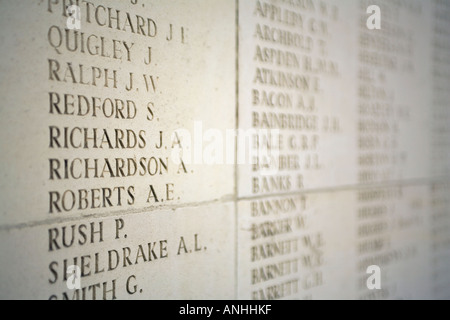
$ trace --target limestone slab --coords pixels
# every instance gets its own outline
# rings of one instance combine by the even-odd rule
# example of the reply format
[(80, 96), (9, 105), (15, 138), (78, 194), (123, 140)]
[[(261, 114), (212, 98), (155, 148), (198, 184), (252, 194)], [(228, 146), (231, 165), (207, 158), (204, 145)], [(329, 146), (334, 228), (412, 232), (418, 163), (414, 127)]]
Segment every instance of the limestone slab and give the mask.
[[(2, 289), (0, 295), (2, 299), (114, 299), (233, 299), (235, 290), (234, 271), (235, 266), (234, 207), (232, 203), (134, 214), (97, 219), (93, 218), (10, 230), (1, 229), (0, 234), (2, 245), (0, 251)], [(79, 266), (80, 287), (75, 287), (74, 272), (67, 272), (67, 268), (72, 265)]]
[[(233, 26), (235, 7), (228, 1), (177, 1), (165, 2), (145, 0), (133, 4), (129, 1), (79, 2), (81, 23), (78, 29), (68, 29), (73, 23), (64, 11), (64, 1), (20, 1), (2, 3), (0, 24), (1, 58), (0, 93), (3, 103), (0, 113), (0, 155), (1, 224), (13, 224), (48, 219), (177, 206), (182, 204), (209, 201), (230, 197), (234, 190), (234, 181), (228, 178), (234, 174), (234, 166), (221, 160), (208, 163), (208, 130), (225, 137), (226, 129), (235, 129), (235, 32)], [(234, 159), (234, 148), (229, 156)]]

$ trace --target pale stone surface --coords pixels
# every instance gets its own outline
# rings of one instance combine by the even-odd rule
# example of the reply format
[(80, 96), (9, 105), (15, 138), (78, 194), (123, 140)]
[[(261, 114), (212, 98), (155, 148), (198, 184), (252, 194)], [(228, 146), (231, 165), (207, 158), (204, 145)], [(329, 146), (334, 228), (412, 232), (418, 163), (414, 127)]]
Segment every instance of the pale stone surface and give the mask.
[(272, 197), (239, 202), (239, 267), (238, 290), (240, 299), (255, 299), (259, 300), (272, 299), (332, 299), (338, 297), (345, 299), (352, 299), (356, 297), (355, 286), (355, 236), (355, 230), (353, 213), (355, 209), (354, 193), (350, 192), (333, 192), (321, 194), (311, 193), (294, 196)]
[[(244, 135), (251, 136), (251, 129), (264, 129), (257, 142), (253, 136), (249, 145), (258, 150), (252, 156), (259, 161), (256, 165), (240, 165), (238, 171), (239, 219), (239, 243), (246, 243), (239, 252), (239, 298), (275, 296), (281, 298), (413, 299), (434, 297), (438, 292), (445, 297), (445, 288), (430, 281), (438, 265), (445, 269), (445, 226), (431, 241), (434, 228), (427, 218), (445, 219), (447, 213), (442, 205), (434, 209), (429, 203), (445, 203), (441, 185), (436, 191), (428, 192), (434, 178), (448, 179), (446, 143), (448, 136), (448, 117), (445, 110), (449, 101), (443, 93), (442, 84), (447, 82), (445, 57), (449, 55), (443, 43), (450, 43), (442, 30), (447, 23), (437, 12), (446, 4), (432, 5), (425, 1), (412, 1), (408, 5), (381, 1), (303, 1), (298, 2), (270, 1), (241, 1), (240, 5), (239, 90), (239, 123)], [(251, 260), (253, 250), (262, 244), (260, 239), (252, 239), (252, 226), (264, 226), (270, 230), (283, 226), (282, 216), (251, 217), (253, 205), (311, 196), (311, 202), (320, 214), (316, 221), (318, 230), (323, 233), (325, 258), (317, 277), (320, 285), (308, 291), (305, 286), (307, 268), (285, 271), (292, 254), (304, 255), (301, 250), (261, 262)], [(383, 288), (379, 291), (368, 290), (366, 269), (372, 264), (379, 265), (383, 272)], [(366, 8), (374, 4), (380, 6), (382, 14), (382, 30), (369, 30), (366, 25)], [(301, 238), (307, 230), (293, 230), (264, 240), (270, 244), (280, 243), (290, 236)], [(440, 262), (435, 263), (429, 250), (433, 242), (441, 256)], [(238, 160), (246, 150), (242, 146), (246, 143), (243, 138), (239, 141)], [(314, 101), (314, 109), (303, 104), (305, 95)], [(298, 81), (297, 86), (288, 83), (292, 75)], [(303, 213), (298, 207), (290, 213), (295, 216)], [(281, 161), (270, 164), (270, 156)], [(302, 148), (293, 147), (298, 140)], [(305, 124), (297, 127), (297, 119)], [(340, 195), (333, 198), (333, 190)]]
[(358, 41), (358, 55), (354, 62), (358, 64), (358, 81), (354, 84), (358, 88), (357, 113), (359, 161), (358, 183), (365, 184), (389, 181), (397, 181), (417, 179), (427, 179), (431, 177), (434, 164), (430, 159), (431, 146), (433, 145), (430, 106), (433, 102), (431, 81), (433, 72), (433, 7), (428, 1), (415, 1), (406, 6), (382, 1), (361, 1), (359, 6), (363, 9), (371, 5), (379, 5), (382, 12), (382, 30), (369, 30), (363, 20), (358, 27), (356, 42)]
[(450, 263), (450, 249), (449, 251), (450, 235), (449, 231), (450, 223), (450, 186), (448, 182), (436, 182), (430, 186), (429, 191), (430, 198), (428, 213), (428, 218), (430, 229), (430, 236), (431, 240), (430, 245), (431, 249), (430, 252), (432, 261), (431, 265), (432, 271), (431, 284), (433, 297), (437, 299), (447, 299), (450, 294), (450, 278), (448, 270)]
[[(233, 299), (235, 290), (234, 281), (234, 267), (236, 263), (234, 253), (234, 204), (228, 203), (165, 211), (124, 215), (99, 219), (93, 218), (19, 229), (0, 230), (1, 247), (0, 260), (2, 287), (0, 299), (65, 299), (64, 293), (70, 300), (74, 297), (93, 299), (94, 291), (97, 299), (112, 299), (114, 292), (107, 292), (105, 296), (103, 290), (111, 290), (115, 281), (115, 298), (123, 299)], [(64, 278), (66, 259), (68, 265), (79, 265), (82, 273), (80, 291), (69, 290)], [(100, 232), (91, 236), (91, 222), (95, 232), (102, 230), (102, 241), (100, 242)], [(75, 233), (72, 239), (72, 226), (75, 226)], [(63, 242), (63, 233), (65, 237), (66, 248)]]
[[(430, 250), (432, 233), (427, 215), (430, 211), (430, 197), (427, 186), (417, 185), (394, 185), (385, 187), (363, 188), (355, 192), (356, 200), (356, 208), (355, 212), (357, 237), (355, 242), (357, 254), (356, 258), (357, 272), (360, 276), (357, 299), (429, 299), (433, 297), (431, 284), (432, 264), (432, 258)], [(366, 268), (374, 264), (381, 268), (381, 290), (369, 290), (366, 284), (368, 277)]]
[[(0, 1), (0, 203), (0, 298), (66, 299), (390, 299), (449, 298), (450, 275), (450, 164), (449, 95), (450, 71), (450, 2), (421, 0), (400, 1), (364, 0), (196, 0), (188, 1), (122, 0), (81, 2), (81, 30), (68, 30), (62, 0), (36, 1)], [(73, 292), (62, 277), (72, 263), (82, 267), (81, 290)], [(381, 30), (368, 30), (366, 23), (368, 5), (381, 6)], [(381, 290), (369, 290), (367, 267), (380, 266)]]
[[(306, 1), (301, 5), (278, 2), (242, 1), (240, 5), (240, 70), (239, 121), (241, 129), (279, 129), (282, 144), (274, 143), (271, 152), (277, 157), (276, 152), (285, 157), (291, 156), (291, 167), (287, 169), (281, 160), (267, 171), (265, 155), (259, 157), (260, 167), (255, 168), (250, 165), (239, 166), (239, 196), (290, 192), (298, 190), (374, 183), (407, 179), (425, 179), (432, 176), (432, 165), (430, 160), (432, 112), (426, 106), (432, 102), (430, 81), (432, 76), (433, 52), (429, 37), (432, 33), (432, 9), (423, 1), (416, 2), (410, 7), (402, 8), (395, 4), (377, 3), (382, 7), (384, 24), (389, 31), (368, 31), (364, 19), (356, 26), (357, 11), (377, 2), (340, 1), (338, 5), (335, 1)], [(284, 188), (264, 188), (264, 172), (284, 182)], [(298, 87), (283, 84), (280, 78), (293, 76), (300, 81)], [(289, 115), (306, 123), (289, 131)], [(281, 122), (286, 117), (285, 126), (275, 122), (274, 117)], [(289, 36), (294, 39), (289, 43)]]
[[(307, 193), (296, 196), (271, 197), (241, 202), (239, 206), (239, 269), (238, 290), (240, 299), (268, 299), (272, 298), (291, 299), (428, 299), (433, 297), (430, 279), (432, 272), (432, 256), (429, 249), (431, 236), (427, 214), (430, 210), (427, 186), (394, 186), (364, 188), (360, 190), (323, 193)], [(369, 291), (366, 283), (370, 275), (366, 271), (371, 264), (381, 267), (382, 290)], [(437, 243), (442, 243), (443, 234), (434, 238)]]
[[(240, 197), (265, 194), (279, 194), (307, 189), (351, 185), (356, 183), (357, 150), (355, 137), (357, 133), (356, 92), (356, 29), (348, 18), (356, 15), (356, 7), (351, 2), (337, 3), (330, 1), (323, 1), (327, 9), (326, 13), (322, 13), (317, 3), (305, 2), (301, 5), (278, 2), (273, 2), (275, 10), (282, 15), (273, 14), (266, 1), (240, 1), (239, 106), (239, 126), (245, 130), (272, 130), (273, 136), (278, 132), (282, 139), (276, 139), (269, 152), (275, 156), (274, 165), (267, 170), (265, 157), (260, 157), (260, 167), (255, 171), (251, 165), (240, 165), (238, 186)], [(284, 187), (263, 188), (265, 173), (283, 181)], [(278, 160), (276, 151), (288, 162), (289, 166)], [(294, 79), (295, 86), (288, 81), (282, 81), (283, 77)], [(252, 148), (257, 147), (252, 139)], [(349, 50), (340, 50), (343, 46)], [(293, 117), (294, 123), (288, 118)], [(285, 15), (290, 17), (287, 21)]]
[[(3, 105), (0, 111), (1, 148), (0, 187), (3, 203), (1, 210), (2, 224), (11, 224), (40, 221), (50, 218), (64, 218), (165, 206), (169, 207), (220, 199), (232, 196), (235, 182), (228, 178), (235, 173), (232, 165), (203, 165), (203, 149), (194, 149), (194, 143), (207, 145), (203, 135), (210, 128), (224, 134), (226, 129), (235, 129), (235, 57), (234, 5), (228, 1), (174, 1), (166, 2), (140, 1), (136, 6), (127, 1), (109, 1), (107, 7), (120, 11), (119, 26), (121, 30), (116, 30), (117, 20), (111, 19), (112, 28), (97, 25), (92, 7), (88, 16), (85, 5), (81, 5), (81, 29), (69, 31), (71, 42), (78, 31), (78, 50), (70, 53), (65, 44), (66, 17), (62, 16), (62, 1), (35, 1), (1, 2), (0, 22), (1, 60), (0, 92)], [(102, 104), (107, 99), (126, 101), (122, 114), (127, 118), (127, 100), (132, 101), (130, 119), (116, 119), (117, 111), (111, 116), (108, 101), (105, 116), (100, 108), (84, 116), (77, 116), (78, 94), (87, 97), (92, 105), (92, 97), (101, 98), (95, 103)], [(193, 133), (196, 125), (204, 129), (193, 139), (191, 149), (183, 153), (184, 167), (172, 161), (172, 154), (177, 155), (172, 134), (174, 130), (185, 129)], [(92, 196), (92, 189), (111, 188), (111, 205), (98, 201), (86, 209), (79, 202), (78, 189), (84, 189)], [(68, 210), (50, 206), (50, 192), (59, 192), (61, 202), (67, 189), (76, 194), (75, 205), (72, 210), (72, 195), (66, 194), (65, 206)], [(83, 148), (85, 135), (77, 128), (87, 128), (89, 139), (97, 129), (98, 144), (104, 148), (95, 148), (92, 140), (88, 140), (88, 149)], [(64, 113), (64, 94), (70, 94), (68, 112), (76, 115), (59, 114), (49, 101), (60, 101), (59, 110)], [(95, 167), (94, 159), (98, 159), (98, 179), (92, 170), (88, 173), (89, 178), (74, 179), (86, 175), (84, 159), (89, 159), (88, 167)], [(69, 171), (69, 179), (64, 179), (65, 158), (70, 169), (74, 160), (73, 171)], [(113, 176), (108, 172), (102, 173), (105, 168), (105, 158), (109, 159)], [(111, 78), (105, 89), (105, 77), (112, 78), (115, 70), (117, 79), (116, 89)], [(199, 161), (189, 160), (188, 153), (200, 152)], [(101, 8), (97, 17), (102, 25), (107, 16)], [(145, 18), (145, 37), (136, 25)], [(126, 195), (130, 187), (134, 187), (134, 200)], [(92, 66), (96, 75), (101, 74), (93, 86)], [(94, 191), (94, 197), (103, 198), (103, 191)], [(127, 12), (134, 27), (126, 26)], [(149, 46), (153, 58), (149, 66), (144, 62), (149, 60)], [(103, 138), (103, 129), (107, 130), (109, 140)], [(58, 169), (61, 180), (54, 173), (50, 168)], [(133, 73), (133, 86), (130, 90), (130, 73)], [(173, 41), (167, 41), (172, 27)], [(69, 128), (66, 141), (64, 137), (64, 128)], [(137, 173), (129, 177), (128, 170), (133, 173), (137, 165)], [(117, 49), (115, 55), (122, 59), (114, 59), (114, 44)], [(93, 1), (97, 8), (103, 1)], [(123, 146), (116, 141), (123, 136)], [(120, 206), (118, 191), (122, 186)], [(123, 175), (119, 169), (124, 160)], [(89, 54), (98, 52), (106, 57)], [(183, 141), (181, 147), (186, 148), (187, 141)], [(83, 99), (82, 115), (86, 109)], [(140, 159), (145, 158), (143, 170)], [(163, 139), (160, 150), (160, 131)], [(63, 147), (68, 140), (69, 148)]]

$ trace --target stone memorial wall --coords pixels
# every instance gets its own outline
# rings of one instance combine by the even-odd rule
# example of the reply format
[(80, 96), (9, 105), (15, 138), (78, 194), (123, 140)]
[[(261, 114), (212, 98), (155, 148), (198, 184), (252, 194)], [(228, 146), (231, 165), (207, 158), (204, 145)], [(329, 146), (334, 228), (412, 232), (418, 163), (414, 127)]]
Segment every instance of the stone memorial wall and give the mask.
[(93, 0), (0, 0), (0, 280), (0, 299), (108, 300), (113, 299), (450, 299), (450, 1), (442, 0)]

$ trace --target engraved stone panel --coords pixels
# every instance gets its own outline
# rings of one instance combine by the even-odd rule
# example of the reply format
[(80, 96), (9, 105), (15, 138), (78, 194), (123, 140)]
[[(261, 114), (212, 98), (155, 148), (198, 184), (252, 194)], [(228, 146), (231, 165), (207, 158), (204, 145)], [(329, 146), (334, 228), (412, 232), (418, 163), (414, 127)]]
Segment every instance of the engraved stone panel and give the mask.
[[(355, 14), (355, 6), (348, 2), (323, 1), (319, 2), (305, 1), (240, 1), (239, 14), (240, 19), (239, 38), (239, 124), (242, 131), (239, 139), (238, 160), (246, 158), (244, 152), (248, 152), (251, 161), (239, 166), (239, 195), (244, 196), (287, 193), (306, 189), (356, 184), (356, 122), (354, 86), (356, 74), (356, 46), (352, 34), (356, 39), (355, 28), (346, 18)], [(349, 51), (340, 50), (344, 45)]]
[[(357, 284), (358, 292), (357, 299), (427, 299), (432, 298), (430, 279), (431, 272), (430, 237), (429, 223), (427, 217), (429, 209), (429, 196), (427, 186), (405, 184), (359, 189), (356, 193), (356, 241), (357, 255), (356, 260), (357, 272), (360, 276)], [(373, 265), (379, 266), (382, 271), (381, 290), (370, 290), (367, 286), (367, 268)]]
[(382, 30), (369, 30), (366, 25), (366, 15), (361, 18), (358, 30), (358, 59), (357, 108), (358, 142), (358, 183), (367, 184), (383, 181), (396, 181), (410, 179), (430, 178), (431, 174), (430, 166), (431, 116), (429, 105), (431, 101), (430, 71), (432, 70), (432, 54), (430, 43), (432, 29), (430, 4), (426, 1), (411, 1), (407, 3), (397, 3), (385, 1), (373, 1), (365, 0), (357, 2), (361, 11), (372, 5), (378, 5), (383, 13)]
[(352, 215), (355, 209), (354, 193), (350, 192), (329, 192), (327, 193), (308, 193), (297, 195), (253, 199), (253, 200), (239, 202), (239, 258), (238, 299), (270, 300), (275, 299), (332, 299), (338, 297), (345, 299), (355, 298), (356, 294), (354, 283), (348, 281), (355, 274), (355, 249), (351, 247), (355, 240), (352, 234), (354, 220)]
[[(0, 265), (2, 272), (2, 288), (14, 288), (14, 290), (0, 290), (0, 299), (78, 299), (97, 300), (108, 299), (234, 299), (234, 281), (234, 204), (228, 203), (148, 213), (131, 214), (102, 218), (90, 218), (25, 228), (0, 229), (0, 238), (2, 248), (0, 255)], [(72, 273), (66, 274), (66, 269), (72, 265), (79, 266), (80, 289), (69, 288)]]

